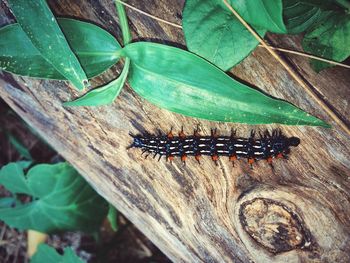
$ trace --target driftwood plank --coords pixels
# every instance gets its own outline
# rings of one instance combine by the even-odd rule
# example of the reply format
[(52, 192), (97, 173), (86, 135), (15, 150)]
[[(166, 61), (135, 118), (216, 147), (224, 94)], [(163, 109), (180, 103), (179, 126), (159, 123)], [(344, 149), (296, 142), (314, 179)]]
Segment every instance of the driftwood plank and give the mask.
[[(217, 127), (223, 134), (228, 134), (232, 127), (238, 128), (240, 135), (248, 135), (252, 126), (218, 123), (189, 118), (157, 108), (141, 98), (128, 87), (124, 88), (117, 100), (110, 106), (96, 107), (62, 108), (62, 102), (76, 98), (79, 94), (64, 82), (36, 80), (14, 76), (4, 72), (0, 72), (0, 96), (23, 118), (32, 126), (61, 154), (78, 169), (97, 191), (121, 211), (166, 254), (174, 261), (187, 262), (231, 262), (349, 262), (350, 241), (349, 154), (349, 138), (293, 80), (265, 50), (258, 49), (231, 72), (235, 77), (256, 86), (274, 96), (285, 99), (309, 112), (334, 124), (332, 129), (270, 125), (252, 127), (256, 129), (281, 127), (287, 135), (300, 137), (302, 144), (292, 152), (289, 160), (276, 161), (274, 171), (263, 161), (252, 170), (245, 162), (239, 161), (234, 168), (226, 159), (220, 159), (217, 168), (209, 159), (204, 159), (201, 165), (190, 159), (185, 167), (178, 159), (172, 165), (163, 160), (143, 159), (136, 149), (125, 150), (131, 141), (128, 132), (138, 133), (146, 130), (154, 133), (159, 129), (165, 132), (171, 127), (180, 130), (182, 124), (188, 134), (199, 124), (204, 134), (208, 134), (211, 128)], [(338, 68), (325, 71), (318, 75), (311, 70), (304, 58), (285, 57), (291, 64), (344, 120), (349, 121), (349, 97), (348, 86), (350, 79), (349, 71)], [(111, 0), (57, 0), (49, 3), (57, 15), (73, 17), (96, 23), (120, 38), (114, 7)], [(151, 40), (183, 46), (184, 42), (181, 30), (157, 22), (127, 9), (134, 40)], [(163, 18), (180, 24), (183, 1), (158, 0), (130, 1), (130, 4)], [(299, 47), (299, 38), (269, 35), (270, 41), (281, 46)], [(116, 74), (114, 69), (94, 80), (93, 84), (97, 85), (112, 79)], [(3, 1), (1, 7), (1, 25), (13, 21)]]

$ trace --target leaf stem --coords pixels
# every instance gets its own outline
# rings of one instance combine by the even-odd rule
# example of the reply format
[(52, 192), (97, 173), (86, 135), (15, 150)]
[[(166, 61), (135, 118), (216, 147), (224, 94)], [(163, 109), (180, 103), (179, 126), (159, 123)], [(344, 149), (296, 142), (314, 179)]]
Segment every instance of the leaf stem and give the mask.
[(128, 24), (126, 13), (124, 7), (119, 1), (115, 0), (116, 9), (117, 11), (120, 23), (120, 26), (122, 30), (123, 40), (125, 46), (131, 42), (131, 35), (130, 30)]

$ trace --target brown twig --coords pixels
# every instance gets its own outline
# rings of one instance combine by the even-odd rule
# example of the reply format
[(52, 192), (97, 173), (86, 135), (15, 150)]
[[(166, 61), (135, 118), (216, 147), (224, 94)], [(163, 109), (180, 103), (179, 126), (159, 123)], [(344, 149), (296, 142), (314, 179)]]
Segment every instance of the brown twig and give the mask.
[(268, 45), (265, 42), (254, 30), (236, 11), (227, 1), (228, 0), (223, 0), (223, 2), (227, 7), (235, 16), (247, 29), (260, 43), (274, 58), (280, 62), (280, 63), (286, 70), (292, 76), (296, 82), (300, 84), (304, 89), (323, 109), (333, 120), (335, 122), (346, 131), (346, 133), (350, 135), (350, 130), (344, 122), (326, 105), (324, 101), (320, 99), (314, 91), (298, 76), (296, 72), (292, 70), (288, 64)]
[(170, 22), (155, 16), (143, 11), (128, 4), (124, 2), (119, 0), (115, 0), (115, 1), (120, 3), (125, 6), (129, 7), (129, 8), (138, 12), (144, 15), (154, 19), (161, 22), (171, 25), (178, 28), (182, 28), (182, 26), (175, 23)]

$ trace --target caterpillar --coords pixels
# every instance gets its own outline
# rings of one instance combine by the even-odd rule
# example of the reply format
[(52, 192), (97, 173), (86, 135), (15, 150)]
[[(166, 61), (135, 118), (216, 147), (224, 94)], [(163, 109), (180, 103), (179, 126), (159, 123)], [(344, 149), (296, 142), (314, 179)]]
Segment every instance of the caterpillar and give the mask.
[(255, 131), (251, 131), (250, 137), (246, 138), (236, 137), (236, 131), (232, 131), (230, 136), (219, 136), (216, 129), (212, 130), (210, 136), (201, 136), (197, 128), (191, 136), (186, 136), (182, 129), (178, 136), (173, 135), (172, 130), (167, 134), (154, 135), (147, 133), (143, 135), (136, 135), (130, 134), (133, 138), (133, 143), (127, 148), (140, 148), (143, 150), (142, 154), (147, 153), (146, 158), (152, 153), (154, 158), (159, 155), (158, 162), (164, 155), (168, 161), (172, 161), (175, 156), (179, 156), (184, 163), (188, 156), (194, 156), (199, 164), (201, 156), (211, 156), (211, 158), (216, 164), (220, 156), (226, 156), (234, 164), (237, 159), (246, 158), (248, 163), (252, 166), (254, 162), (261, 160), (266, 160), (272, 167), (272, 162), (273, 158), (283, 158), (287, 159), (291, 146), (295, 147), (299, 145), (300, 139), (296, 137), (286, 137), (281, 130), (273, 130), (271, 135), (267, 129), (264, 133), (259, 132), (259, 136), (257, 139)]

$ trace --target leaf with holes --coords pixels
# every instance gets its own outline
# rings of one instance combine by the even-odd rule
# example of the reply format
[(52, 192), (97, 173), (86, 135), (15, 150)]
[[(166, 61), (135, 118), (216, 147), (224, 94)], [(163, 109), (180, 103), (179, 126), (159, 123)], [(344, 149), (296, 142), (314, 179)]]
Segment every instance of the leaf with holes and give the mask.
[[(106, 31), (92, 24), (71, 19), (59, 18), (57, 20), (63, 31), (69, 44), (79, 60), (88, 77), (91, 78), (102, 73), (114, 64), (118, 62), (119, 58), (118, 52), (120, 51), (121, 47), (117, 40)], [(35, 78), (58, 79), (63, 80), (67, 79), (54, 68), (41, 54), (35, 47), (22, 29), (19, 24), (12, 24), (0, 29), (0, 69), (24, 76), (37, 77)]]
[(106, 216), (108, 209), (108, 203), (94, 191), (78, 173), (68, 163), (61, 163), (53, 165), (44, 164), (33, 166), (25, 176), (21, 166), (16, 163), (11, 163), (0, 169), (0, 183), (6, 188), (13, 193), (19, 193), (28, 195), (32, 197), (32, 201), (24, 204), (18, 204), (12, 208), (0, 208), (0, 220), (2, 220), (12, 227), (20, 229), (30, 229), (45, 233), (49, 233), (66, 230), (79, 230), (87, 232), (93, 232), (97, 230)]
[(45, 60), (50, 64), (67, 79), (78, 89), (84, 89), (87, 83), (87, 78), (83, 69), (71, 49), (54, 16), (48, 6), (45, 0), (37, 0), (33, 1), (23, 0), (8, 0), (12, 11), (14, 14), (18, 23), (21, 27), (32, 43), (40, 53)]

